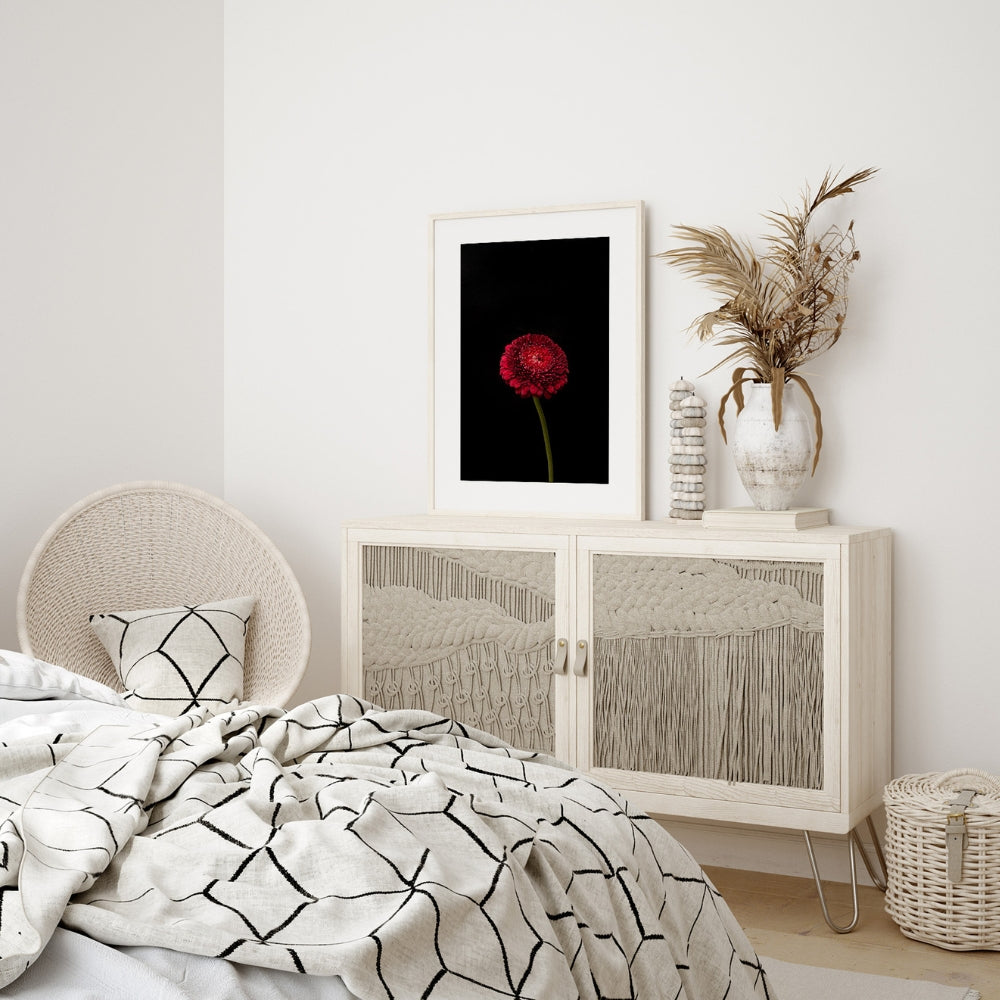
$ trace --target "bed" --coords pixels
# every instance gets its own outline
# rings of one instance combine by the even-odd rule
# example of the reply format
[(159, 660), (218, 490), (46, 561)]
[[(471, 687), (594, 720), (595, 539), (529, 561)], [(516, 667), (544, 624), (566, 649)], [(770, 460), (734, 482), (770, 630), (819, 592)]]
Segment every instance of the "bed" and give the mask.
[[(516, 748), (449, 718), (414, 710), (389, 711), (348, 695), (332, 695), (286, 708), (258, 681), (261, 652), (271, 669), (282, 653), (259, 634), (259, 622), (273, 622), (274, 565), (256, 580), (228, 580), (224, 593), (254, 595), (124, 611), (106, 594), (93, 592), (98, 554), (86, 557), (82, 597), (67, 598), (63, 572), (41, 567), (82, 513), (92, 519), (95, 505), (88, 501), (48, 533), (29, 563), (18, 608), (23, 651), (0, 651), (0, 990), (23, 1000), (143, 996), (150, 1000), (316, 998), (325, 1000), (625, 997), (712, 1000), (774, 997), (759, 960), (729, 910), (697, 864), (657, 822), (633, 809), (614, 792), (552, 757)], [(41, 656), (49, 635), (71, 631), (66, 659)], [(50, 627), (42, 596), (59, 608), (64, 622)], [(122, 490), (99, 496), (121, 518)], [(303, 627), (286, 629), (300, 657)], [(109, 564), (121, 562), (123, 545), (115, 539)], [(288, 668), (274, 674), (283, 691), (289, 687)], [(125, 574), (133, 587), (142, 567), (133, 564)]]

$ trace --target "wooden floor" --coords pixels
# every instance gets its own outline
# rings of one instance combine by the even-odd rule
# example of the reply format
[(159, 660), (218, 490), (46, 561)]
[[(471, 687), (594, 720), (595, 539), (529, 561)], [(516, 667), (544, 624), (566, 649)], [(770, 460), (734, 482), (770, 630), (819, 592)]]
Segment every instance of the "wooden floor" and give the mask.
[[(813, 880), (712, 867), (705, 868), (760, 955), (790, 962), (976, 988), (985, 1000), (1000, 1000), (1000, 952), (954, 952), (911, 940), (902, 935), (884, 910), (884, 895), (873, 887), (859, 886), (861, 915), (858, 927), (851, 934), (836, 934), (825, 924)], [(848, 923), (851, 913), (850, 886), (839, 883), (826, 883), (825, 888), (832, 919), (839, 923)]]

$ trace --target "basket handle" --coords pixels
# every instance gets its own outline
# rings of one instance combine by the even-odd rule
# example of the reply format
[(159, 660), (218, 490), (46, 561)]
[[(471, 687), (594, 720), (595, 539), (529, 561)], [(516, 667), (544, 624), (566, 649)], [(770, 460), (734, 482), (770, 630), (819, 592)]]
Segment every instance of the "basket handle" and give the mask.
[(981, 793), (990, 792), (1000, 795), (1000, 780), (987, 772), (976, 769), (956, 769), (942, 773), (935, 779), (934, 784), (940, 788), (955, 789), (966, 787), (974, 787), (976, 791)]

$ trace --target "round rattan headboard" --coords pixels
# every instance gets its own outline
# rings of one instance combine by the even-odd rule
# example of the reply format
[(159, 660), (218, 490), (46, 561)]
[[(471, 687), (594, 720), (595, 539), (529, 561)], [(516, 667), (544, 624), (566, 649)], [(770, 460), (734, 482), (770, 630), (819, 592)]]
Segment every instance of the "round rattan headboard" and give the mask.
[(91, 613), (191, 604), (240, 596), (255, 596), (256, 604), (249, 624), (245, 655), (244, 701), (281, 706), (292, 696), (307, 666), (310, 643), (309, 616), (302, 591), (286, 560), (266, 535), (240, 511), (213, 495), (181, 484), (150, 481), (117, 485), (84, 498), (58, 518), (36, 545), (23, 572), (17, 602), (18, 639), (24, 652), (120, 690), (122, 686), (106, 651), (88, 624)]

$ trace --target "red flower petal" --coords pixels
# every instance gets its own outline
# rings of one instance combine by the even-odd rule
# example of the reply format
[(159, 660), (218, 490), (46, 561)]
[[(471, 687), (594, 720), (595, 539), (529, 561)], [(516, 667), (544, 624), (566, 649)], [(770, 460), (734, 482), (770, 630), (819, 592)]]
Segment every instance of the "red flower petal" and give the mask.
[(569, 371), (567, 357), (562, 348), (546, 335), (528, 333), (517, 338), (506, 346), (500, 362), (500, 376), (522, 397), (538, 396), (549, 399), (567, 383)]

